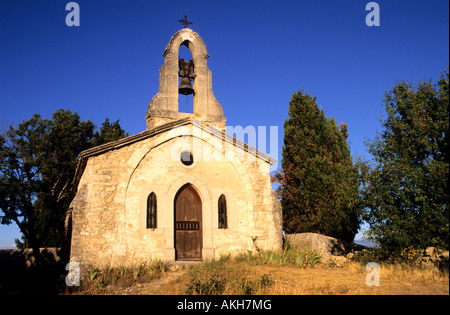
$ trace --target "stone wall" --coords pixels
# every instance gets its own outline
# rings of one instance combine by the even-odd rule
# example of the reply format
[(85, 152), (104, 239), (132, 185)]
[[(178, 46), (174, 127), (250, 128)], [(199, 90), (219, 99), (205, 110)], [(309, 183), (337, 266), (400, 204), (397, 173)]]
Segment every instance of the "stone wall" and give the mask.
[[(40, 248), (40, 252), (43, 260), (41, 265), (37, 263), (32, 249), (29, 248), (25, 249), (20, 249), (0, 250), (0, 296), (7, 295), (52, 295), (59, 294), (64, 284), (64, 277), (67, 272), (65, 270), (65, 260), (61, 249), (57, 248)], [(3, 302), (8, 302), (5, 298)]]
[[(0, 269), (5, 270), (28, 269), (37, 266), (35, 257), (34, 256), (33, 249), (29, 248), (25, 249), (20, 249), (0, 250)], [(40, 248), (40, 252), (45, 262), (49, 264), (56, 264), (60, 262), (62, 258), (62, 253), (60, 248)]]

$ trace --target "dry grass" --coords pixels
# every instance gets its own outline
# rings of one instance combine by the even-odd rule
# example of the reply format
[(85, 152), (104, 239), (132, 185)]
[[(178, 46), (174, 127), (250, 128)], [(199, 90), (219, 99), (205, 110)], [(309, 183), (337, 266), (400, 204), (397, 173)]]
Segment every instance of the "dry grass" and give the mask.
[(332, 268), (320, 267), (312, 269), (294, 270), (277, 270), (273, 272), (280, 277), (280, 285), (271, 292), (271, 294), (319, 294), (333, 295), (348, 294), (352, 295), (405, 294), (449, 294), (449, 283), (448, 274), (444, 275), (431, 271), (414, 269), (414, 268), (395, 266), (381, 266), (380, 271), (380, 286), (372, 286), (370, 287), (366, 285), (366, 277), (370, 271), (365, 271), (365, 266), (358, 263), (349, 263), (340, 268)]
[(313, 267), (298, 266), (286, 264), (280, 266), (265, 262), (257, 257), (248, 255), (243, 257), (233, 258), (226, 257), (219, 260), (181, 268), (171, 268), (167, 271), (160, 273), (158, 278), (147, 281), (139, 281), (126, 288), (99, 291), (95, 294), (168, 294), (172, 295), (189, 294), (250, 294), (257, 295), (261, 294), (270, 295), (445, 295), (449, 295), (449, 276), (447, 271), (443, 273), (437, 270), (422, 269), (408, 265), (404, 266), (397, 264), (380, 264), (380, 286), (366, 286), (366, 277), (370, 271), (365, 271), (365, 265), (357, 262), (346, 263), (340, 268), (331, 267), (325, 264), (320, 264)]
[[(354, 262), (344, 264), (342, 268), (334, 268), (322, 265), (310, 268), (301, 268), (290, 265), (277, 266), (268, 264), (257, 264), (245, 262), (239, 262), (231, 259), (221, 264), (214, 264), (210, 266), (201, 265), (189, 268), (167, 283), (151, 294), (202, 294), (245, 294), (290, 295), (445, 295), (449, 295), (449, 278), (448, 273), (442, 273), (436, 270), (423, 270), (416, 267), (395, 265), (380, 265), (380, 286), (366, 286), (366, 277), (370, 271), (365, 271), (365, 265)], [(187, 288), (192, 287), (193, 280), (200, 280), (199, 283), (212, 286), (218, 282), (222, 284), (222, 289), (215, 292), (188, 292)], [(261, 280), (265, 277), (270, 279), (270, 283), (261, 286)]]

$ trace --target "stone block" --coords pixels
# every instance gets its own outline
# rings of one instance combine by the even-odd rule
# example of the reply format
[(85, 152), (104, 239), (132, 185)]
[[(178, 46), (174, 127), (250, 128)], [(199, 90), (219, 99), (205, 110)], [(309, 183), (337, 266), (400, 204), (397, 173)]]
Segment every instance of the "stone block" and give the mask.
[(287, 234), (285, 237), (294, 245), (301, 249), (306, 248), (317, 250), (325, 259), (331, 256), (342, 256), (346, 254), (346, 250), (344, 242), (335, 238), (330, 237), (322, 235), (315, 233), (300, 233), (296, 234)]

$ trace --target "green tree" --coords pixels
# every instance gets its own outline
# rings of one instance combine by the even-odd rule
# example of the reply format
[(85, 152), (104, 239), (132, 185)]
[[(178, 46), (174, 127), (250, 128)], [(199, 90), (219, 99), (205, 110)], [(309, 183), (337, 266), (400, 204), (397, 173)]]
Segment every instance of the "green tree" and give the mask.
[(361, 207), (359, 193), (358, 168), (354, 166), (346, 140), (348, 136), (346, 124), (342, 123), (339, 128), (333, 118), (326, 118), (323, 110), (319, 109), (315, 99), (300, 90), (293, 95), (289, 104), (289, 116), (284, 125), (284, 144), (282, 154), (282, 168), (275, 176), (275, 180), (280, 184), (277, 190), (280, 197), (283, 211), (284, 230), (288, 233), (315, 232), (342, 239), (348, 241), (352, 241), (360, 223)]
[(92, 146), (97, 146), (103, 144), (123, 138), (129, 135), (120, 127), (119, 120), (112, 123), (111, 124), (108, 118), (106, 118), (101, 127), (99, 131), (96, 131), (93, 137), (92, 142)]
[(367, 235), (384, 249), (394, 254), (409, 246), (422, 249), (428, 246), (436, 246), (448, 249), (449, 239), (448, 195), (449, 164), (448, 145), (449, 115), (449, 73), (447, 68), (436, 85), (429, 81), (419, 82), (416, 88), (411, 84), (404, 82), (397, 83), (391, 91), (386, 92), (383, 101), (387, 116), (382, 123), (384, 130), (378, 133), (375, 139), (367, 142), (368, 149), (375, 159), (367, 165), (364, 176), (364, 190), (363, 195), (365, 206), (364, 218), (370, 225)]
[(94, 133), (95, 125), (90, 121), (81, 121), (77, 113), (72, 113), (68, 110), (58, 110), (52, 116), (52, 120), (44, 119), (38, 114), (34, 114), (31, 119), (23, 122), (16, 128), (11, 126), (5, 133), (0, 135), (0, 215), (0, 224), (16, 223), (23, 235), (24, 245), (31, 247), (36, 251), (39, 247), (62, 246), (64, 239), (64, 220), (70, 203), (74, 196), (72, 184), (79, 154), (95, 144), (118, 139), (126, 135), (117, 122), (111, 125), (107, 119), (100, 130)]
[(3, 213), (1, 220), (1, 224), (9, 224), (14, 221), (21, 231), (28, 244), (34, 248), (39, 248), (39, 243), (36, 228), (38, 226), (39, 216), (38, 212), (34, 207), (34, 203), (38, 197), (42, 179), (40, 172), (39, 165), (43, 163), (47, 154), (43, 144), (48, 142), (46, 137), (50, 128), (50, 121), (43, 119), (38, 115), (34, 115), (31, 119), (20, 124), (16, 130), (12, 126), (4, 135), (0, 135), (0, 208)]

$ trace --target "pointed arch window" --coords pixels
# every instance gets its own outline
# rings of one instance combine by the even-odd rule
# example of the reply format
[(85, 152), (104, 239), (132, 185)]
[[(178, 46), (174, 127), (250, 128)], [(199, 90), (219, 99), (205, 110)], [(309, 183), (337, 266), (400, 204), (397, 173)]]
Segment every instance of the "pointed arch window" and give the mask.
[(219, 229), (226, 229), (227, 227), (227, 205), (225, 196), (223, 194), (219, 197), (218, 204), (218, 225)]
[(157, 227), (157, 206), (156, 195), (153, 191), (148, 197), (147, 202), (147, 229), (153, 229)]

